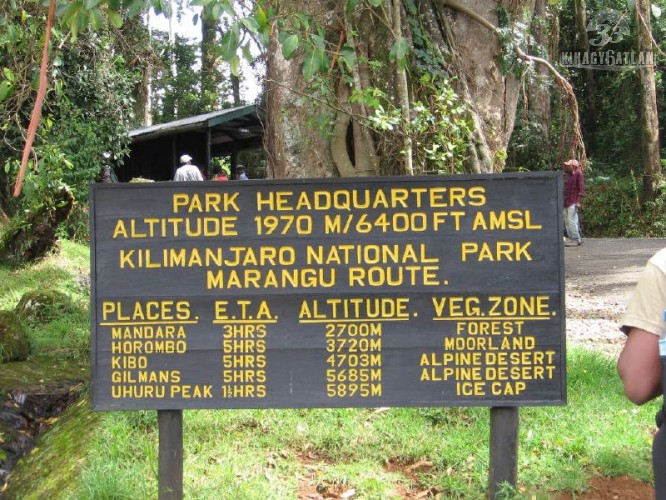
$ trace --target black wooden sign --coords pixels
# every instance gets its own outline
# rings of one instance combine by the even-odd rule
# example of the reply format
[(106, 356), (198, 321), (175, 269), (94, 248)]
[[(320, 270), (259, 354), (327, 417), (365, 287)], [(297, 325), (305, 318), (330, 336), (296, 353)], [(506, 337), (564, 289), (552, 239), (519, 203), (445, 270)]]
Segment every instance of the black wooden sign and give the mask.
[(564, 404), (566, 399), (563, 255), (561, 232), (561, 175), (555, 173), (353, 179), (93, 185), (91, 189), (92, 331), (93, 407), (97, 410), (148, 409), (421, 406), (456, 405), (514, 406)]

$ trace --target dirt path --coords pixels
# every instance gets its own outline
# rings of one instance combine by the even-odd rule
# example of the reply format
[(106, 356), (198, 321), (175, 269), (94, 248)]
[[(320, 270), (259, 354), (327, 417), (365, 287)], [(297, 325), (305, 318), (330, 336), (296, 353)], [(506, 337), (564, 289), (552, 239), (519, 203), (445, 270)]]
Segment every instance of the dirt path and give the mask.
[(618, 354), (624, 342), (624, 336), (619, 330), (619, 322), (640, 274), (648, 260), (659, 249), (666, 247), (666, 239), (587, 239), (581, 247), (565, 247), (565, 276), (567, 323), (567, 340), (569, 344), (580, 345), (598, 350), (613, 356)]

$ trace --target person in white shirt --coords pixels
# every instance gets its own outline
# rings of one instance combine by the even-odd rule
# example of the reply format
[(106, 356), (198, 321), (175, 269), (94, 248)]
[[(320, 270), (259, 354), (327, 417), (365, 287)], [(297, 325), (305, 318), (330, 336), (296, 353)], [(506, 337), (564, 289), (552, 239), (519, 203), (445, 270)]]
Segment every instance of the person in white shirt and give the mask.
[(187, 154), (183, 154), (180, 158), (181, 166), (177, 170), (174, 177), (173, 181), (202, 181), (204, 180), (199, 168), (191, 163), (192, 157)]

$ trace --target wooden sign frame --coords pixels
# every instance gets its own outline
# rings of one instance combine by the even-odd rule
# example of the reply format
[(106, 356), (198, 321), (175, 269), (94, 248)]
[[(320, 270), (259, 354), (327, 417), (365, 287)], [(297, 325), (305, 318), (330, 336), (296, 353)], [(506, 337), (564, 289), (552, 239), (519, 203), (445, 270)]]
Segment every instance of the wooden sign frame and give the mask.
[(543, 173), (349, 179), (92, 185), (90, 195), (91, 245), (92, 401), (94, 410), (415, 406), (479, 406), (506, 407), (566, 404), (566, 366), (563, 252), (561, 230), (561, 173)]

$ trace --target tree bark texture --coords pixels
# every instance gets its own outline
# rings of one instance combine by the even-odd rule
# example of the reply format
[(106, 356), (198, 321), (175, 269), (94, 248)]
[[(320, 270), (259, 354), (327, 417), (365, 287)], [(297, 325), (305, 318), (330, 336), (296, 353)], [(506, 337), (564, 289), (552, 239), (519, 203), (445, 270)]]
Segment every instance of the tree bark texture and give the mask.
[[(585, 123), (585, 129), (589, 131), (594, 130), (596, 121), (596, 89), (595, 78), (593, 69), (588, 68), (583, 71), (585, 84), (584, 99), (587, 108), (583, 116)], [(575, 0), (575, 5), (576, 11), (575, 18), (578, 47), (581, 52), (590, 51), (591, 48), (587, 31), (588, 20), (587, 19), (587, 9), (585, 0)], [(588, 134), (591, 139), (595, 134)]]
[[(649, 62), (639, 70), (641, 88), (641, 160), (643, 176), (643, 193), (645, 201), (654, 200), (658, 185), (662, 177), (659, 147), (659, 130), (656, 95), (655, 72), (654, 66)], [(647, 54), (653, 51), (650, 17), (650, 2), (646, 0), (636, 0), (636, 16), (638, 35), (638, 53)]]
[[(330, 151), (329, 139), (314, 125), (333, 119), (333, 110), (322, 103), (317, 107), (308, 97), (308, 84), (304, 80), (302, 72), (303, 56), (298, 56), (288, 60), (283, 57), (281, 44), (279, 43), (277, 29), (272, 29), (268, 52), (266, 85), (267, 93), (267, 121), (265, 131), (265, 145), (268, 155), (266, 172), (267, 178), (284, 178), (331, 177), (336, 175), (334, 164)], [(329, 14), (326, 3), (299, 1), (276, 2), (274, 6), (282, 11), (292, 10), (304, 12), (318, 18)]]
[[(376, 78), (368, 73), (367, 59), (373, 57), (376, 41), (371, 34), (361, 33), (353, 39), (347, 38), (346, 32), (362, 29), (363, 24), (345, 17), (343, 2), (310, 2), (306, 0), (289, 0), (274, 4), (284, 18), (288, 12), (300, 12), (309, 16), (325, 28), (328, 51), (332, 69), (339, 63), (337, 51), (344, 41), (354, 48), (359, 62), (348, 80), (335, 76), (329, 78), (331, 93), (327, 95), (312, 89), (311, 82), (306, 82), (303, 75), (303, 53), (287, 61), (283, 56), (276, 29), (272, 31), (267, 58), (267, 121), (265, 133), (265, 144), (268, 155), (267, 176), (274, 178), (291, 178), (375, 175), (378, 170), (377, 147), (376, 139), (368, 129), (360, 125), (368, 115), (362, 103), (349, 103), (352, 88), (360, 89), (377, 84)], [(365, 28), (372, 30), (372, 23), (365, 23)], [(383, 78), (384, 86), (391, 78)], [(389, 31), (382, 38), (389, 40)], [(387, 56), (389, 50), (382, 46)], [(348, 27), (347, 21), (355, 23)]]
[[(379, 22), (381, 10), (357, 9), (351, 14), (343, 10), (343, 2), (312, 2), (305, 0), (282, 0), (273, 4), (283, 20), (292, 12), (302, 12), (317, 20), (326, 30), (327, 47), (332, 69), (340, 62), (335, 58), (343, 44), (353, 47), (359, 62), (350, 76), (332, 82), (333, 95), (338, 96), (336, 103), (319, 95), (308, 98), (312, 91), (302, 74), (303, 54), (285, 61), (276, 28), (272, 33), (267, 58), (267, 105), (266, 148), (269, 154), (267, 173), (269, 177), (327, 177), (341, 175), (365, 175), (377, 173), (407, 173), (399, 152), (405, 147), (402, 141), (388, 141), (362, 125), (369, 112), (362, 102), (349, 103), (347, 98), (353, 91), (373, 87), (382, 89), (398, 109), (409, 109), (405, 98), (414, 82), (398, 84), (399, 73), (388, 55), (397, 35), (391, 32), (392, 24)], [(486, 173), (500, 171), (514, 125), (520, 85), (514, 73), (503, 73), (499, 60), (503, 50), (496, 30), (464, 12), (450, 6), (453, 2), (442, 0), (427, 0), (418, 3), (422, 21), (428, 31), (427, 35), (444, 57), (458, 94), (468, 105), (473, 126), (469, 171)], [(511, 21), (531, 22), (536, 0), (468, 0), (463, 6), (494, 25), (498, 24), (498, 8), (505, 9)], [(403, 34), (409, 39), (409, 23), (402, 23)], [(376, 60), (381, 64), (371, 65), (367, 62)]]
[[(474, 115), (475, 134), (478, 163), (474, 170), (486, 173), (500, 171), (503, 167), (501, 158), (508, 146), (515, 122), (516, 111), (520, 90), (519, 81), (512, 72), (504, 74), (498, 61), (503, 52), (497, 34), (466, 13), (450, 7), (454, 2), (443, 1), (445, 18), (449, 27), (452, 58), (451, 72), (458, 77), (458, 90), (471, 108)], [(520, 19), (530, 24), (534, 11), (534, 0), (470, 0), (464, 2), (464, 7), (497, 27), (499, 22), (497, 8), (503, 8), (509, 15), (512, 21)]]
[[(538, 125), (542, 134), (547, 141), (550, 136), (551, 120), (551, 87), (552, 79), (548, 69), (542, 65), (535, 66), (535, 78), (529, 85), (527, 89), (528, 97), (528, 104), (530, 112), (530, 119), (533, 119)], [(549, 48), (549, 31), (552, 26), (552, 17), (558, 17), (549, 12), (547, 0), (536, 0), (534, 16), (535, 21), (533, 31), (536, 44), (540, 47), (547, 50), (549, 59), (553, 61)]]

